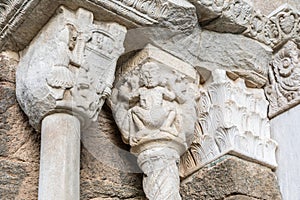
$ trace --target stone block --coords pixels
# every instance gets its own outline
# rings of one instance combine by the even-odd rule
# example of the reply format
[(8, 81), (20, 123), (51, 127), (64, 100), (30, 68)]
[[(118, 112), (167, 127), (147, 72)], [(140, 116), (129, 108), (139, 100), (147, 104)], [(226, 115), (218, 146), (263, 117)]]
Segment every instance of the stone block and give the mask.
[(268, 65), (272, 55), (272, 49), (254, 40), (241, 35), (227, 34), (223, 34), (207, 31), (203, 31), (201, 35), (200, 47), (199, 56), (198, 56), (200, 63), (199, 62), (200, 67), (206, 68), (211, 70), (219, 68), (236, 71), (240, 73), (253, 80), (253, 82), (257, 82), (260, 86), (264, 85), (267, 79), (268, 69)]
[(188, 200), (190, 199), (211, 200), (224, 199), (237, 194), (259, 199), (280, 200), (281, 198), (275, 175), (270, 169), (254, 163), (243, 160), (233, 156), (226, 155), (207, 165), (186, 179), (181, 182), (181, 194), (183, 198)]

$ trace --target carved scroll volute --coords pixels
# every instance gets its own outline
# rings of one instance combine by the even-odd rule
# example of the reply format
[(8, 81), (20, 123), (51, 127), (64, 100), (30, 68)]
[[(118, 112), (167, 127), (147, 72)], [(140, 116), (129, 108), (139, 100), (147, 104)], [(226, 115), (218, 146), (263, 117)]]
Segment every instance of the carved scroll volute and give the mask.
[(17, 95), (21, 106), (29, 118), (32, 125), (39, 131), (40, 121), (47, 115), (57, 111), (70, 113), (76, 115), (81, 121), (84, 126), (97, 118), (97, 115), (106, 97), (110, 95), (113, 81), (116, 63), (117, 59), (124, 50), (123, 43), (126, 33), (126, 29), (122, 26), (115, 23), (94, 23), (92, 12), (80, 8), (75, 13), (63, 7), (60, 7), (57, 14), (43, 29), (39, 35), (35, 38), (21, 58), (17, 74)]
[[(127, 63), (121, 67), (116, 78), (115, 87), (113, 90), (110, 102), (115, 120), (122, 134), (124, 142), (129, 143), (131, 147), (131, 152), (137, 154), (138, 158), (138, 164), (145, 174), (144, 181), (144, 190), (148, 199), (180, 199), (179, 190), (179, 177), (177, 165), (180, 157), (187, 149), (193, 140), (194, 126), (197, 119), (196, 110), (196, 102), (199, 97), (197, 74), (193, 67), (187, 64), (163, 51), (150, 45), (149, 45)], [(153, 185), (154, 181), (158, 184)]]

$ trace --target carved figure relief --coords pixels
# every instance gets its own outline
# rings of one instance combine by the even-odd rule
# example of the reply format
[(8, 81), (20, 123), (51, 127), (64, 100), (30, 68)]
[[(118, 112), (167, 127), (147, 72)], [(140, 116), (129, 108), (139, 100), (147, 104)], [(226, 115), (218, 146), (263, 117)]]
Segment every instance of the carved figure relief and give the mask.
[[(179, 192), (179, 175), (178, 168), (179, 158), (186, 150), (193, 140), (195, 123), (197, 119), (197, 102), (199, 99), (198, 81), (196, 71), (189, 65), (155, 47), (148, 45), (145, 49), (140, 52), (120, 68), (110, 100), (110, 105), (114, 115), (115, 120), (122, 134), (123, 141), (131, 145), (131, 152), (137, 154), (139, 167), (143, 170), (145, 175), (143, 182), (144, 191), (148, 199), (154, 200), (167, 199), (181, 199)], [(164, 62), (166, 58), (169, 62)]]
[[(184, 125), (183, 120), (192, 119), (196, 118), (196, 107), (195, 103), (197, 91), (190, 83), (183, 78), (184, 75), (171, 71), (162, 74), (158, 63), (148, 62), (139, 68), (131, 71), (123, 81), (118, 90), (114, 89), (112, 97), (113, 104), (120, 105), (114, 110), (116, 122), (122, 125), (123, 136), (126, 142), (133, 146), (138, 145), (140, 141), (168, 138), (169, 136), (176, 137), (180, 137), (181, 132), (188, 133), (193, 132), (194, 127), (186, 129), (182, 129)], [(180, 110), (189, 110), (189, 113), (184, 113)], [(124, 124), (128, 127), (124, 129)]]
[(265, 88), (266, 96), (270, 102), (269, 109), (269, 116), (273, 117), (280, 113), (297, 104), (300, 102), (299, 96), (300, 78), (300, 51), (296, 43), (292, 41), (288, 41), (274, 56), (274, 57), (270, 64), (269, 78), (270, 82)]
[[(72, 113), (79, 116), (84, 125), (96, 120), (99, 112), (105, 100), (111, 93), (111, 89), (114, 77), (116, 62), (118, 58), (124, 49), (122, 44), (125, 37), (126, 32), (125, 28), (115, 23), (93, 23), (93, 15), (88, 11), (81, 9), (74, 13), (61, 6), (58, 11), (58, 16), (47, 26), (38, 39), (20, 63), (22, 73), (19, 73), (19, 99), (25, 110), (29, 115), (35, 115), (35, 122), (32, 122), (33, 126), (37, 127), (40, 121), (47, 112), (52, 112), (56, 109)], [(32, 110), (35, 106), (28, 107), (28, 97), (24, 98), (23, 90), (32, 95), (31, 104), (47, 104), (47, 106), (39, 106), (43, 111), (38, 113)], [(28, 76), (25, 74), (39, 74), (39, 76)], [(35, 98), (40, 95), (45, 97)], [(42, 50), (40, 46), (44, 46)]]

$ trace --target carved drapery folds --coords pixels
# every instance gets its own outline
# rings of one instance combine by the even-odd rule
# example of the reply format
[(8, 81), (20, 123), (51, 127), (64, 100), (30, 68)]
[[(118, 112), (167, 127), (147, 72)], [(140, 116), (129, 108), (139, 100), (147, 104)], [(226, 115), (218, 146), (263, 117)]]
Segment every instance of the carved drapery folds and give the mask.
[(292, 41), (288, 41), (274, 56), (272, 61), (270, 63), (269, 78), (269, 82), (265, 88), (265, 92), (268, 99), (270, 103), (269, 110), (269, 117), (273, 117), (300, 103), (300, 97), (299, 99), (300, 89), (300, 50), (296, 43)]
[(212, 72), (212, 82), (205, 85), (201, 90), (199, 105), (199, 118), (195, 133), (196, 137), (188, 151), (182, 156), (180, 170), (181, 176), (186, 176), (208, 163), (227, 153), (235, 155), (262, 164), (271, 168), (276, 168), (275, 151), (277, 146), (276, 142), (270, 139), (270, 128), (269, 121), (267, 117), (267, 111), (268, 103), (264, 96), (263, 89), (252, 89), (245, 86), (244, 80), (238, 79), (234, 81), (229, 79), (224, 70), (216, 70)]
[(59, 14), (43, 30), (33, 42), (25, 53), (20, 62), (17, 74), (17, 91), (18, 99), (22, 108), (29, 117), (31, 123), (35, 128), (39, 130), (39, 124), (43, 117), (58, 110), (58, 112), (65, 112), (77, 115), (80, 119), (83, 125), (87, 125), (90, 121), (95, 121), (105, 99), (110, 94), (114, 76), (116, 62), (119, 56), (124, 50), (122, 44), (125, 37), (126, 29), (118, 24), (112, 23), (102, 23), (98, 22), (93, 24), (93, 14), (83, 9), (79, 9), (76, 13), (71, 12), (63, 7), (58, 10)]
[(138, 158), (138, 164), (145, 174), (144, 181), (144, 191), (149, 199), (180, 199), (179, 190), (179, 179), (178, 170), (179, 156), (183, 154), (192, 142), (193, 138), (194, 126), (197, 119), (196, 102), (199, 97), (198, 86), (198, 77), (196, 72), (193, 67), (157, 48), (148, 44), (145, 48), (119, 69), (116, 79), (110, 102), (115, 120), (122, 134), (123, 140), (131, 145), (131, 152), (137, 154)]

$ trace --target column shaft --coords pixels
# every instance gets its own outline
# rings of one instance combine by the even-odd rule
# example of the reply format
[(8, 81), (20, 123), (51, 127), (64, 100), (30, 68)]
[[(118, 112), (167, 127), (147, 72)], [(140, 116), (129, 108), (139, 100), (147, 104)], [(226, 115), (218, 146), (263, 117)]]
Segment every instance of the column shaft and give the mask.
[(63, 113), (57, 113), (48, 116), (42, 121), (41, 148), (39, 189), (39, 200), (79, 200), (80, 159), (80, 123), (78, 119), (71, 115)]

